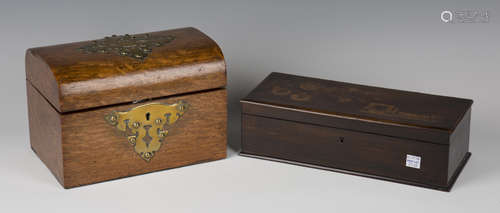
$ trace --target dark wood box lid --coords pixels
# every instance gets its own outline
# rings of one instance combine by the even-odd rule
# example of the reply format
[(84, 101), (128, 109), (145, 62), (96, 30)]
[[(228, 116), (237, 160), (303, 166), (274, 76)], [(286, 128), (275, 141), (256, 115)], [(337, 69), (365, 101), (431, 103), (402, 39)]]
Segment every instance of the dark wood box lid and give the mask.
[(280, 73), (272, 73), (241, 101), (243, 106), (243, 113), (275, 118), (309, 123), (384, 135), (442, 144), (449, 144), (449, 137), (466, 112), (470, 109), (473, 101), (468, 99), (441, 96), (361, 85), (292, 75)]
[(33, 85), (59, 112), (67, 112), (109, 105), (123, 103), (224, 87), (226, 83), (226, 66), (222, 52), (218, 45), (209, 37), (195, 28), (178, 29), (132, 35), (112, 36), (97, 40), (80, 42), (28, 49), (26, 53), (26, 73), (27, 81)]

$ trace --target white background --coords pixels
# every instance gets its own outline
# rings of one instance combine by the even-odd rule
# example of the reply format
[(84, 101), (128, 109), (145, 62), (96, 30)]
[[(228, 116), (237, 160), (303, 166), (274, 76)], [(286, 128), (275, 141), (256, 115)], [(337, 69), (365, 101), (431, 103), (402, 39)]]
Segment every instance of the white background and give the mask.
[[(246, 1), (88, 1), (2, 1), (0, 5), (0, 99), (0, 206), (1, 212), (119, 212), (389, 212), (498, 212), (500, 207), (499, 109), (500, 103), (498, 96), (500, 75), (500, 1), (473, 1)], [(228, 64), (229, 116), (229, 154), (228, 159), (66, 190), (61, 187), (49, 171), (30, 149), (29, 143), (24, 66), (24, 50), (32, 47), (100, 38), (113, 34), (137, 33), (155, 31), (186, 26), (197, 27), (215, 39), (221, 46)], [(242, 157), (235, 154), (239, 149), (240, 138), (239, 101), (271, 71), (282, 72), (363, 84), (474, 99), (470, 147), (472, 157), (450, 193), (308, 168)], [(484, 9), (489, 10), (490, 22), (481, 24), (445, 24), (439, 19), (442, 10), (463, 10)]]

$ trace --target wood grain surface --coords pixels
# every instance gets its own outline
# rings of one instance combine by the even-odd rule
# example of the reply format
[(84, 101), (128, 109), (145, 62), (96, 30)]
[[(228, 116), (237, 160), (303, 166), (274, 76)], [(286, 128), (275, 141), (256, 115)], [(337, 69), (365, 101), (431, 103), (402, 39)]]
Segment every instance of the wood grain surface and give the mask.
[(448, 176), (448, 180), (451, 180), (455, 174), (457, 170), (461, 165), (461, 163), (466, 156), (469, 151), (470, 124), (471, 120), (471, 109), (469, 109), (450, 137), (449, 157)]
[(63, 166), (62, 147), (61, 116), (40, 94), (31, 84), (30, 82), (26, 81), (28, 104), (28, 114), (29, 122), (30, 140), (31, 148), (54, 175), (61, 184), (64, 184)]
[[(81, 47), (104, 44), (97, 41), (87, 41), (28, 49), (26, 53), (26, 71), (31, 145), (33, 149), (65, 188), (69, 188), (113, 179), (226, 158), (227, 103), (225, 62), (220, 48), (213, 40), (195, 28), (183, 28), (135, 35), (115, 36), (103, 40), (123, 43), (107, 44), (113, 47), (104, 51), (84, 52)], [(150, 103), (172, 104), (181, 100), (187, 102), (189, 108), (175, 124), (168, 126), (168, 133), (160, 148), (149, 162), (143, 159), (137, 154), (125, 135), (105, 120), (105, 116), (113, 111), (127, 111), (134, 107)], [(145, 48), (135, 38), (151, 39), (143, 42), (151, 42), (155, 39), (169, 38), (168, 43), (152, 43), (146, 58), (139, 59), (113, 51), (121, 51), (124, 45), (131, 48)]]
[(222, 52), (218, 45), (206, 35), (194, 28), (183, 28), (181, 29), (169, 30), (149, 33), (152, 37), (167, 36), (175, 36), (174, 40), (162, 46), (153, 48), (151, 54), (144, 60), (139, 60), (124, 56), (108, 53), (85, 53), (78, 49), (93, 42), (91, 41), (80, 42), (28, 49), (26, 53), (26, 77), (59, 112), (68, 112), (107, 105), (130, 102), (143, 99), (163, 97), (171, 95), (226, 86), (226, 67)]
[[(310, 113), (300, 113), (299, 119), (304, 119), (300, 116), (309, 116), (307, 119), (320, 125), (337, 125), (333, 127), (346, 128), (393, 136), (410, 138), (416, 140), (423, 140), (435, 143), (448, 144), (450, 134), (456, 127), (472, 104), (472, 100), (467, 99), (434, 95), (347, 83), (278, 73), (272, 73), (264, 80), (243, 100), (251, 103), (266, 104), (278, 107), (295, 109), (295, 111), (306, 111)], [(261, 110), (257, 112), (259, 106), (252, 106), (250, 110), (255, 110), (249, 114), (266, 113)], [(334, 118), (339, 118), (345, 121), (337, 122)]]
[[(45, 99), (28, 83), (30, 130), (30, 137), (32, 148), (65, 188), (69, 188), (123, 177), (221, 159), (226, 157), (227, 100), (226, 89), (218, 89), (184, 95), (158, 99), (142, 103), (121, 105), (71, 113), (61, 115), (55, 111)], [(105, 121), (104, 116), (113, 111), (126, 111), (136, 106), (149, 103), (160, 103), (171, 104), (180, 100), (187, 102), (190, 106), (187, 112), (171, 127), (161, 147), (150, 162), (146, 162), (136, 153), (123, 134)]]
[[(64, 187), (68, 188), (112, 179), (146, 173), (159, 170), (178, 167), (225, 158), (226, 152), (227, 105), (225, 88), (216, 90), (158, 99), (143, 103), (122, 105), (72, 113), (62, 115), (61, 119), (62, 125), (62, 145), (64, 172)], [(181, 100), (187, 102), (190, 106), (181, 118), (171, 127), (161, 147), (150, 162), (146, 162), (137, 154), (124, 136), (112, 126), (105, 121), (104, 116), (113, 111), (126, 111), (134, 107), (149, 103), (160, 103), (171, 104)]]
[[(242, 108), (242, 155), (337, 171), (447, 191), (450, 190), (471, 154), (469, 149), (470, 115), (472, 100), (373, 87), (277, 73), (272, 73), (247, 96), (241, 100)], [(420, 168), (406, 167), (407, 154), (421, 157)]]
[[(408, 141), (398, 138), (351, 131), (290, 121), (247, 115), (243, 115), (244, 128), (242, 134), (242, 152), (250, 154), (272, 157), (323, 166), (343, 169), (406, 180), (423, 182), (435, 185), (447, 185), (447, 158), (448, 146), (414, 141)], [(405, 167), (406, 154), (421, 156), (423, 160), (420, 169)]]

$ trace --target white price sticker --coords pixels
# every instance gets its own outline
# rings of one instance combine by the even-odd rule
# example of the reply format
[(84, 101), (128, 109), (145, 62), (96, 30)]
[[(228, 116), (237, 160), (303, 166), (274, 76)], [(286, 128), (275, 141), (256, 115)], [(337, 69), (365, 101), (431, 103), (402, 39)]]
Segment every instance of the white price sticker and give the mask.
[(406, 167), (417, 168), (415, 169), (420, 169), (421, 159), (421, 157), (420, 156), (416, 156), (407, 154), (406, 157)]

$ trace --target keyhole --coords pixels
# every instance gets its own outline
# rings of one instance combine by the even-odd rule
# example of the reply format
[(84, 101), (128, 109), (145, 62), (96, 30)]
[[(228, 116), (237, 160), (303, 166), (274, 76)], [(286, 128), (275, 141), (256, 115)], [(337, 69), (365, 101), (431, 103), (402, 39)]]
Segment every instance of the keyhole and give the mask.
[(146, 114), (146, 120), (148, 120), (149, 122), (150, 118), (150, 113), (148, 111)]
[(336, 140), (340, 143), (343, 143), (344, 141), (344, 137), (340, 137)]

